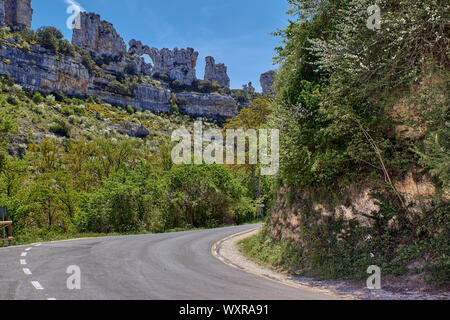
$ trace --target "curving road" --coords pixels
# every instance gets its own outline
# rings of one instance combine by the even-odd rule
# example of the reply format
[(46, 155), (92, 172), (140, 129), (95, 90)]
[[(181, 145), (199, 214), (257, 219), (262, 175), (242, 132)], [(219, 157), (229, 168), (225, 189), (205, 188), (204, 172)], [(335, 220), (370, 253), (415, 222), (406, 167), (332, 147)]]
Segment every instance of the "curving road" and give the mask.
[[(333, 299), (333, 297), (322, 294), (290, 287), (229, 267), (210, 254), (213, 244), (223, 238), (236, 233), (255, 228), (255, 225), (248, 225), (208, 230), (161, 234), (97, 238), (50, 243), (33, 246), (16, 247), (0, 249), (0, 300), (15, 300), (30, 299), (39, 300), (50, 299), (63, 300), (98, 299), (103, 300), (134, 299), (153, 300), (157, 299), (170, 300), (287, 300)], [(65, 272), (70, 265), (79, 266), (81, 271), (81, 290), (67, 290), (66, 281), (70, 275)]]

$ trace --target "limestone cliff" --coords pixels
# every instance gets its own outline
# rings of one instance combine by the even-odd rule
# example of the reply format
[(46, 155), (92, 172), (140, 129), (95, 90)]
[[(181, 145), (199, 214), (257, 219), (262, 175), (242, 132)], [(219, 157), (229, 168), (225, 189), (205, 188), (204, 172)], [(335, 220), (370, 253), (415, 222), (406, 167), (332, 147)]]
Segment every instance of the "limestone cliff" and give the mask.
[[(111, 104), (120, 105), (130, 105), (134, 108), (161, 113), (172, 112), (173, 94), (170, 89), (172, 81), (178, 80), (188, 87), (196, 80), (196, 65), (198, 53), (191, 48), (175, 50), (150, 48), (135, 40), (130, 41), (130, 50), (126, 52), (126, 45), (111, 23), (101, 20), (100, 16), (92, 13), (80, 13), (81, 29), (74, 29), (72, 42), (74, 46), (85, 50), (75, 49), (68, 53), (55, 53), (37, 44), (24, 44), (22, 40), (12, 37), (3, 39), (0, 48), (0, 74), (9, 76), (18, 84), (28, 89), (42, 92), (46, 94), (58, 92), (68, 95), (85, 97), (90, 95)], [(178, 104), (181, 113), (196, 117), (200, 116), (222, 120), (237, 115), (237, 102), (231, 96), (225, 95), (194, 92), (178, 93)], [(20, 28), (28, 28), (31, 22), (31, 11), (30, 0), (0, 0), (0, 21), (5, 25)], [(167, 74), (168, 78), (157, 80), (151, 76), (158, 74)], [(147, 53), (153, 61), (153, 66), (141, 57)]]
[(274, 83), (276, 71), (272, 70), (262, 74), (260, 78), (260, 82), (262, 89), (263, 94), (273, 94), (273, 90), (272, 88)]
[(171, 80), (178, 80), (187, 85), (191, 85), (196, 78), (196, 66), (199, 53), (190, 48), (184, 49), (180, 49), (176, 48), (172, 50), (166, 48), (159, 50), (155, 48), (150, 48), (149, 54), (154, 64), (153, 69), (154, 73), (167, 74)]
[(206, 62), (204, 79), (212, 81), (212, 82), (217, 81), (220, 86), (225, 87), (230, 87), (230, 79), (227, 73), (227, 67), (223, 64), (216, 64), (214, 58), (210, 56), (209, 56), (205, 58)]
[(0, 27), (12, 27), (13, 29), (17, 29), (30, 28), (32, 19), (33, 10), (31, 7), (31, 0), (0, 0)]
[(118, 56), (126, 52), (126, 45), (121, 36), (117, 32), (112, 24), (106, 21), (102, 21), (98, 14), (81, 12), (80, 15), (80, 29), (74, 29), (72, 40), (72, 44), (85, 49), (101, 54), (112, 56)]
[(166, 48), (159, 50), (142, 44), (142, 42), (132, 39), (129, 43), (129, 47), (128, 54), (135, 57), (140, 57), (146, 54), (152, 59), (153, 63), (152, 73), (166, 74), (172, 80), (177, 80), (186, 85), (191, 85), (194, 80), (196, 80), (196, 66), (199, 53), (195, 51), (191, 48), (170, 50)]

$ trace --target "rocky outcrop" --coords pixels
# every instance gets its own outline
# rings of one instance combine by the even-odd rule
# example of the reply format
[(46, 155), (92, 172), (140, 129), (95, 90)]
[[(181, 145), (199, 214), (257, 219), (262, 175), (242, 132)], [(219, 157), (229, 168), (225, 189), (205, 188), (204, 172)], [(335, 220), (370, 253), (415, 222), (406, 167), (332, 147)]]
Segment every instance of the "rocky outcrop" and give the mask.
[(140, 57), (145, 54), (150, 55), (151, 50), (149, 46), (143, 45), (143, 43), (134, 39), (132, 39), (129, 43), (129, 47), (128, 54), (132, 56), (138, 56)]
[(146, 53), (153, 60), (153, 74), (159, 73), (168, 75), (171, 80), (178, 80), (187, 85), (191, 85), (194, 80), (196, 80), (196, 66), (199, 53), (195, 51), (191, 48), (170, 50), (166, 48), (159, 50), (142, 44), (142, 42), (132, 39), (129, 43), (129, 47), (128, 54), (131, 56), (140, 57)]
[[(290, 187), (282, 187), (278, 190), (278, 194), (272, 210), (268, 224), (271, 238), (279, 240), (292, 240), (300, 243), (303, 236), (301, 226), (306, 224), (306, 220), (313, 213), (318, 220), (314, 221), (317, 225), (326, 224), (330, 217), (342, 217), (346, 222), (358, 223), (360, 227), (373, 228), (379, 223), (379, 216), (382, 204), (376, 195), (382, 190), (377, 187), (361, 186), (345, 186), (341, 190), (344, 197), (338, 202), (325, 196), (321, 197), (314, 196), (308, 191), (295, 192)], [(415, 168), (403, 177), (394, 183), (397, 191), (404, 200), (408, 210), (404, 217), (412, 221), (425, 214), (432, 208), (433, 198), (437, 192), (431, 177), (427, 174), (420, 173), (419, 168)], [(392, 216), (388, 222), (389, 226), (396, 225), (398, 221), (396, 216)], [(345, 236), (346, 230), (342, 230), (336, 234), (338, 239)]]
[(243, 89), (247, 94), (251, 94), (255, 93), (255, 88), (253, 86), (252, 82), (249, 82), (249, 83), (245, 85), (244, 83), (243, 88)]
[(0, 28), (2, 28), (6, 27), (6, 23), (5, 18), (6, 18), (5, 13), (5, 1), (8, 1), (6, 0), (0, 0)]
[(260, 78), (260, 82), (262, 89), (262, 93), (268, 95), (272, 94), (274, 93), (272, 88), (274, 83), (276, 71), (272, 70), (262, 74)]
[(182, 114), (188, 114), (195, 117), (202, 117), (220, 119), (230, 118), (236, 116), (238, 112), (237, 104), (235, 100), (229, 96), (226, 96), (218, 94), (209, 94), (189, 92), (184, 92), (182, 93), (177, 93), (177, 102), (179, 109)]
[(13, 29), (17, 29), (30, 28), (31, 26), (33, 10), (31, 7), (31, 0), (0, 0), (0, 27), (12, 27)]
[(191, 85), (196, 78), (196, 66), (199, 53), (190, 48), (184, 49), (176, 49), (170, 50), (166, 48), (159, 50), (155, 48), (151, 48), (148, 53), (153, 62), (153, 73), (167, 74), (171, 80), (178, 80), (187, 85)]
[[(9, 74), (15, 82), (28, 89), (42, 92), (46, 94), (60, 91), (67, 95), (84, 96), (91, 95), (111, 104), (118, 105), (130, 105), (134, 108), (160, 113), (171, 113), (171, 103), (172, 93), (168, 88), (152, 86), (144, 83), (139, 85), (136, 90), (134, 96), (125, 96), (113, 93), (106, 90), (109, 80), (91, 75), (88, 70), (83, 64), (81, 56), (72, 57), (64, 56), (57, 56), (37, 45), (30, 45), (30, 51), (23, 50), (14, 46), (3, 45), (0, 49), (0, 74)], [(181, 113), (196, 117), (206, 117), (220, 119), (224, 119), (235, 116), (237, 113), (235, 100), (229, 96), (225, 96), (217, 94), (207, 94), (188, 92), (178, 94), (178, 102)]]
[(88, 71), (82, 63), (80, 58), (65, 57), (62, 59), (51, 53), (45, 49), (35, 45), (30, 45), (30, 52), (11, 46), (3, 45), (0, 51), (0, 74), (4, 74), (9, 73), (16, 83), (33, 90), (45, 92), (52, 92), (61, 91), (69, 95), (86, 95), (91, 79)]
[(147, 137), (150, 133), (148, 129), (141, 125), (131, 124), (129, 125), (128, 134), (131, 138), (132, 137), (143, 139)]
[(223, 64), (216, 64), (214, 58), (210, 56), (209, 56), (204, 60), (206, 60), (205, 73), (204, 79), (212, 81), (212, 82), (217, 81), (220, 86), (223, 87), (230, 87), (230, 79), (227, 73), (227, 67)]
[(102, 21), (98, 14), (81, 12), (80, 15), (80, 29), (75, 28), (73, 32), (72, 44), (96, 53), (111, 56), (118, 56), (126, 53), (126, 45), (121, 36), (117, 32), (112, 24), (106, 21)]
[[(86, 57), (77, 52), (70, 55), (58, 55), (36, 44), (23, 45), (21, 40), (7, 39), (0, 47), (0, 74), (8, 75), (18, 84), (25, 88), (47, 94), (60, 92), (66, 95), (85, 97), (89, 95), (114, 105), (129, 105), (138, 110), (147, 110), (158, 113), (171, 113), (173, 98), (169, 83), (148, 78), (156, 73), (165, 74), (173, 80), (178, 80), (189, 87), (196, 78), (195, 70), (198, 54), (193, 48), (175, 50), (150, 48), (135, 40), (130, 41), (130, 51), (126, 52), (126, 45), (111, 24), (101, 20), (98, 14), (80, 13), (81, 29), (74, 29), (72, 42), (75, 45), (91, 51), (93, 61), (86, 61)], [(237, 102), (230, 96), (191, 92), (178, 93), (178, 102), (180, 113), (196, 117), (207, 117), (222, 120), (237, 115)], [(29, 22), (31, 22), (30, 0), (26, 1), (0, 0), (0, 17), (9, 24), (12, 9), (15, 8), (16, 19), (12, 23), (16, 26), (27, 21), (23, 17), (25, 12), (30, 13)], [(149, 54), (155, 66), (146, 63), (141, 55)], [(142, 136), (145, 132), (141, 128), (135, 132), (137, 136)], [(96, 69), (92, 69), (92, 63), (97, 63)], [(122, 81), (125, 77), (133, 82)]]

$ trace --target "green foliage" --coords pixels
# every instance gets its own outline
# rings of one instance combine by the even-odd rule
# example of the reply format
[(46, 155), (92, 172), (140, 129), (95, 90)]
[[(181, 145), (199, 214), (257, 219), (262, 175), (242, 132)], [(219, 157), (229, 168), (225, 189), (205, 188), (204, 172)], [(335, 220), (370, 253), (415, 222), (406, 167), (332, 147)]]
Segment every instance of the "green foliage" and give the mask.
[[(241, 219), (240, 214), (244, 214), (246, 217), (250, 216), (249, 212), (251, 207), (248, 202), (241, 202), (245, 190), (225, 167), (217, 165), (190, 165), (175, 168), (168, 173), (167, 177), (169, 192), (169, 204), (170, 210), (173, 214), (172, 222), (175, 224), (188, 225), (196, 227), (205, 226), (214, 226), (222, 224), (228, 224)], [(238, 210), (239, 206), (244, 207), (245, 210)]]
[(129, 96), (134, 97), (139, 84), (141, 82), (139, 78), (135, 76), (130, 76), (132, 77), (127, 77), (125, 78), (121, 81), (116, 80), (109, 82), (106, 88), (108, 91), (121, 95)]
[(282, 268), (294, 274), (298, 272), (299, 265), (301, 265), (301, 255), (296, 246), (293, 242), (277, 242), (273, 241), (263, 233), (258, 233), (258, 234), (240, 241), (238, 244), (240, 250), (254, 261), (269, 267), (278, 268)]
[[(448, 59), (447, 54), (449, 43), (447, 28), (448, 7), (442, 1), (378, 1), (382, 15), (382, 26), (380, 30), (371, 30), (365, 26), (368, 18), (367, 9), (375, 3), (368, 0), (358, 1), (337, 0), (329, 1), (289, 0), (290, 12), (297, 19), (291, 20), (286, 30), (278, 30), (275, 34), (283, 39), (274, 62), (281, 64), (274, 87), (277, 93), (271, 125), (281, 129), (280, 150), (280, 184), (290, 186), (293, 192), (322, 196), (321, 203), (328, 205), (332, 215), (324, 216), (314, 210), (315, 197), (293, 200), (303, 205), (298, 233), (300, 240), (294, 244), (270, 238), (266, 232), (257, 240), (250, 241), (247, 250), (258, 256), (258, 250), (269, 252), (260, 259), (296, 271), (324, 277), (363, 278), (368, 265), (377, 264), (388, 274), (407, 274), (407, 264), (429, 255), (434, 256), (425, 267), (429, 280), (441, 283), (447, 282), (444, 269), (448, 264), (448, 219), (448, 203), (443, 196), (449, 189), (449, 166)], [(336, 198), (345, 198), (349, 186), (374, 190), (374, 197), (380, 201), (380, 211), (369, 215), (374, 222), (372, 227), (363, 226), (361, 222), (346, 219), (334, 210)], [(427, 169), (435, 177), (437, 190), (434, 201), (427, 207), (421, 206), (421, 214), (414, 213), (395, 187), (395, 182), (402, 180), (406, 172), (426, 173)], [(270, 259), (271, 254), (279, 258)]]
[[(41, 93), (27, 92), (5, 77), (0, 83), (0, 202), (8, 207), (14, 226), (15, 243), (26, 243), (49, 239), (55, 240), (90, 232), (113, 233), (163, 232), (168, 230), (221, 225), (225, 223), (242, 223), (254, 217), (254, 203), (239, 194), (242, 186), (226, 168), (199, 168), (193, 178), (181, 167), (174, 167), (171, 158), (171, 147), (159, 133), (144, 140), (129, 138), (126, 132), (115, 132), (117, 127), (127, 128), (129, 124), (139, 122), (143, 125), (160, 130), (173, 129), (190, 122), (190, 118), (180, 116), (162, 117), (141, 110), (135, 113), (132, 107), (129, 113), (121, 108), (99, 103), (89, 96), (86, 100), (68, 97), (57, 92), (44, 98)], [(206, 186), (211, 195), (202, 194), (204, 203), (189, 198), (193, 185)], [(16, 150), (23, 150), (21, 159), (9, 155), (6, 151), (20, 153)], [(22, 135), (17, 135), (19, 126), (21, 132), (27, 132), (26, 143), (22, 143)], [(57, 134), (55, 139), (42, 138), (52, 133)], [(197, 211), (192, 221), (191, 214), (192, 210)], [(11, 137), (12, 143), (8, 140), (3, 137)], [(13, 98), (19, 102), (11, 104)]]
[(32, 99), (34, 103), (39, 104), (44, 102), (45, 100), (41, 93), (39, 92), (35, 92), (33, 95)]
[(10, 132), (15, 132), (17, 131), (17, 127), (16, 122), (12, 115), (7, 113), (6, 110), (0, 109), (0, 134), (2, 134)]
[(174, 93), (172, 93), (171, 98), (169, 101), (171, 105), (171, 109), (172, 113), (179, 113), (179, 109), (177, 103), (177, 95)]
[(430, 171), (433, 176), (437, 177), (440, 182), (442, 187), (446, 188), (450, 187), (450, 130), (440, 130), (430, 133), (424, 140), (422, 150), (417, 147), (416, 151), (420, 157), (419, 163), (425, 167), (430, 168)]
[(61, 54), (66, 55), (75, 56), (76, 51), (75, 47), (70, 44), (67, 40), (63, 40), (63, 34), (57, 29), (53, 27), (42, 27), (37, 30), (36, 41), (43, 47), (51, 51), (56, 54)]
[(56, 118), (54, 122), (50, 125), (49, 130), (55, 134), (59, 136), (68, 137), (70, 137), (72, 128), (68, 121), (62, 118)]

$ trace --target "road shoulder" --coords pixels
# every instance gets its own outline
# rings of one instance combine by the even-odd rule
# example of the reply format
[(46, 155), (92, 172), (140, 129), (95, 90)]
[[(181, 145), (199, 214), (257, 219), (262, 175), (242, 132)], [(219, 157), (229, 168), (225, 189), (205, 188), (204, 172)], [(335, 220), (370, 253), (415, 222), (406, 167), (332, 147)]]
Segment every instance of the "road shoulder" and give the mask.
[(267, 279), (276, 282), (303, 290), (311, 291), (328, 295), (335, 298), (350, 300), (445, 300), (450, 299), (450, 295), (434, 295), (421, 292), (413, 292), (403, 293), (391, 292), (384, 290), (370, 290), (364, 287), (363, 281), (341, 281), (315, 280), (310, 278), (294, 276), (284, 273), (278, 272), (260, 265), (250, 260), (239, 250), (238, 245), (239, 241), (252, 236), (259, 232), (261, 228), (256, 228), (227, 237), (215, 243), (212, 249), (213, 255), (218, 259), (229, 266)]

